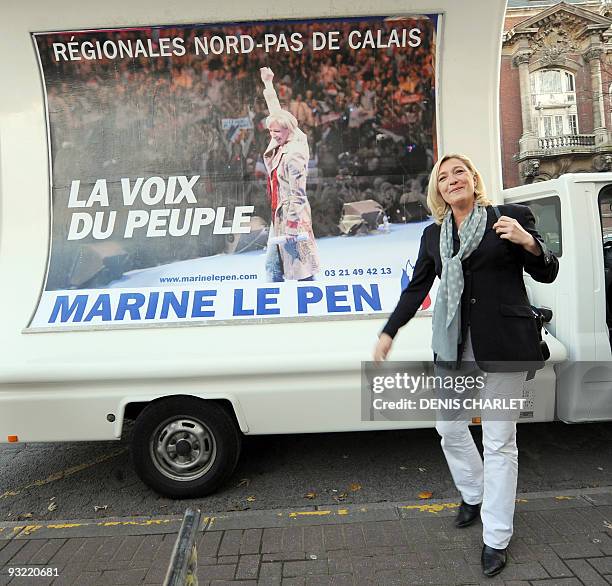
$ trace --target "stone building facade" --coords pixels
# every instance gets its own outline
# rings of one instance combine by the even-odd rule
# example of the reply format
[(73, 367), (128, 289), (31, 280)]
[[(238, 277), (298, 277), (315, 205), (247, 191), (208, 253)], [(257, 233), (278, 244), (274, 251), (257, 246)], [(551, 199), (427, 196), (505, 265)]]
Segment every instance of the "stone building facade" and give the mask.
[(500, 100), (503, 180), (505, 188), (555, 178), (565, 173), (604, 171), (612, 171), (612, 0), (584, 2), (547, 2), (540, 0), (509, 0), (505, 22), (501, 60)]

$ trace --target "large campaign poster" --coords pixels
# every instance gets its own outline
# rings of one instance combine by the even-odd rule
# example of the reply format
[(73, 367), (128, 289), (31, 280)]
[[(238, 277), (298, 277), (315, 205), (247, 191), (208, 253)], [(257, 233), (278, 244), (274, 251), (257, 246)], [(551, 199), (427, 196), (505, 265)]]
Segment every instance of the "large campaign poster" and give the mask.
[(377, 314), (391, 311), (411, 276), (423, 228), (431, 221), (426, 208), (427, 179), (436, 155), (436, 15), (215, 24), (38, 33), (33, 34), (43, 78), (47, 110), (51, 172), (51, 241), (45, 286), (30, 327), (37, 329), (180, 323), (216, 323)]

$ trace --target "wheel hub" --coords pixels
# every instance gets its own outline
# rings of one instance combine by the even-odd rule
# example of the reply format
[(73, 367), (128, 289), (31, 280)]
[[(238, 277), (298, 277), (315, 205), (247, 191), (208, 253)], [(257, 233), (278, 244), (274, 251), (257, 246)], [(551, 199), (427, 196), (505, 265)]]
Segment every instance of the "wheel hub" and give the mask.
[(176, 444), (176, 453), (180, 456), (188, 456), (192, 450), (192, 446), (190, 442), (186, 439), (180, 439)]
[(161, 424), (151, 438), (151, 452), (156, 468), (166, 476), (175, 480), (190, 481), (200, 477), (208, 472), (215, 460), (217, 451), (215, 439), (209, 428), (197, 419), (186, 418), (168, 420)]

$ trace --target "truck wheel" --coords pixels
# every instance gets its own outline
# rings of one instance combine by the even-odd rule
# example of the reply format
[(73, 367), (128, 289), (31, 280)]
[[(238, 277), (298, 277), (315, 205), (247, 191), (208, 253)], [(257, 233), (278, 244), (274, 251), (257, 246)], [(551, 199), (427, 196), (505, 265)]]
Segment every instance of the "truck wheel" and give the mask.
[(132, 450), (135, 469), (142, 481), (160, 494), (176, 498), (199, 497), (211, 493), (231, 475), (237, 463), (240, 452), (241, 436), (231, 416), (217, 404), (191, 397), (171, 397), (151, 404), (144, 409), (135, 422), (133, 433)]

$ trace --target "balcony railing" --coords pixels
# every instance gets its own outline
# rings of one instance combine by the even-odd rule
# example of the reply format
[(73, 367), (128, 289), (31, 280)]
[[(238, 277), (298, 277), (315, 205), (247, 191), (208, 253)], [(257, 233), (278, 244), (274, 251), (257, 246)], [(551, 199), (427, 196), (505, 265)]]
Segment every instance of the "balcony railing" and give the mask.
[(571, 147), (591, 147), (595, 146), (595, 135), (573, 134), (571, 135), (567, 135), (539, 138), (538, 141), (540, 149), (545, 151), (548, 150)]

